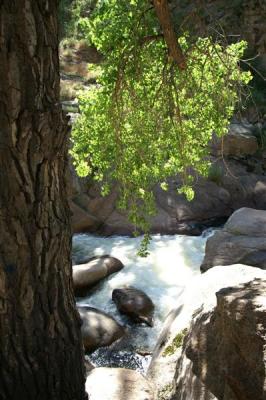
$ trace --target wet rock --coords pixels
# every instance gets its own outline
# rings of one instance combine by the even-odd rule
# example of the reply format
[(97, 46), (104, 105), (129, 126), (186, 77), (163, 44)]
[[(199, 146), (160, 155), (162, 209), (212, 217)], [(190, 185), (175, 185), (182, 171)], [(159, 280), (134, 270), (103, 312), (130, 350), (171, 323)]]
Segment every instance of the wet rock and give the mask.
[(83, 357), (86, 359), (84, 360), (85, 366), (85, 370), (86, 376), (91, 372), (94, 367), (88, 358), (88, 356)]
[(117, 307), (120, 312), (127, 315), (135, 321), (138, 322), (144, 322), (149, 326), (153, 326), (153, 319), (154, 305), (151, 299), (142, 291), (133, 287), (126, 287), (113, 290), (112, 295), (112, 299), (115, 303)]
[(155, 400), (155, 399), (152, 387), (146, 379), (139, 373), (130, 369), (120, 368), (94, 368), (88, 376), (86, 382), (86, 390), (89, 396), (90, 400)]
[(65, 112), (69, 112), (78, 113), (79, 111), (79, 105), (77, 100), (76, 99), (74, 100), (68, 100), (62, 101), (62, 107)]
[(230, 265), (235, 263), (239, 263), (261, 268), (266, 270), (266, 211), (258, 210), (247, 208), (241, 208), (233, 213), (222, 230), (217, 232), (211, 237), (207, 241), (206, 245), (205, 256), (201, 266), (201, 271), (204, 272), (216, 265)]
[(120, 271), (124, 266), (121, 261), (116, 258), (106, 255), (99, 257), (94, 257), (90, 259), (87, 263), (82, 264), (73, 266), (73, 282), (74, 286), (75, 294), (79, 296), (85, 295), (89, 289), (90, 289), (103, 279), (114, 273)]
[(91, 307), (77, 307), (82, 320), (81, 332), (84, 346), (86, 352), (91, 352), (95, 350), (100, 347), (110, 346), (113, 342), (121, 338), (125, 333), (125, 329), (113, 318), (107, 314), (101, 311)]

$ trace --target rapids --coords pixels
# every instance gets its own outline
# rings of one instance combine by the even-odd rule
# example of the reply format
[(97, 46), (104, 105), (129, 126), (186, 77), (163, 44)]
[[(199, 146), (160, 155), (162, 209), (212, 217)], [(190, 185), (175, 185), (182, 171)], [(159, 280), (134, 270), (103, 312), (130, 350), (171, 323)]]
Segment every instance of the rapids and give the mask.
[[(125, 268), (116, 274), (112, 275), (104, 281), (87, 297), (77, 299), (77, 304), (81, 306), (89, 305), (109, 313), (121, 323), (128, 327), (128, 334), (125, 339), (110, 348), (99, 349), (90, 356), (90, 360), (97, 366), (125, 366), (143, 371), (147, 367), (150, 357), (146, 355), (151, 353), (161, 330), (165, 319), (170, 310), (178, 306), (183, 292), (186, 287), (194, 277), (200, 274), (200, 265), (204, 255), (205, 245), (207, 238), (211, 234), (211, 230), (206, 230), (203, 235), (197, 237), (178, 235), (153, 235), (149, 250), (151, 254), (146, 258), (136, 256), (142, 237), (134, 238), (122, 236), (104, 237), (82, 234), (73, 236), (73, 264), (80, 263), (85, 258), (107, 254), (114, 256), (123, 262)], [(125, 285), (134, 286), (148, 294), (155, 305), (155, 323), (153, 328), (142, 325), (136, 325), (132, 323), (124, 316), (120, 315), (111, 299), (112, 290)]]

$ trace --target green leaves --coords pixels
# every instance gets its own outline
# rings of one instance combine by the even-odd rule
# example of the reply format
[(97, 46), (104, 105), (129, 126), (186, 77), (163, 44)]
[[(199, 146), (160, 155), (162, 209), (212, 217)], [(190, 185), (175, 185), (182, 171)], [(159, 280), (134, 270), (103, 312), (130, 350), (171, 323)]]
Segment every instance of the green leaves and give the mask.
[(130, 220), (136, 227), (136, 232), (142, 231), (147, 234), (140, 253), (145, 254), (149, 240), (148, 234), (150, 217), (156, 213), (153, 191), (154, 186), (160, 182), (163, 190), (167, 189), (167, 179), (178, 173), (183, 177), (183, 186), (177, 189), (179, 193), (184, 193), (189, 201), (194, 198), (192, 169), (206, 175), (208, 170), (207, 147), (213, 132), (220, 136), (225, 134), (236, 103), (239, 86), (248, 83), (252, 76), (239, 69), (238, 62), (246, 46), (244, 42), (234, 44), (224, 49), (220, 44), (212, 42), (211, 38), (200, 38), (195, 42), (184, 36), (178, 39), (187, 59), (187, 69), (181, 73), (168, 59), (167, 49), (159, 33), (159, 26), (153, 10), (145, 0), (109, 0), (101, 3), (90, 23), (89, 37), (106, 56), (102, 74), (99, 80), (100, 88), (89, 91), (80, 98), (81, 116), (74, 127), (72, 136), (73, 146), (72, 154), (79, 173), (83, 174), (91, 170), (95, 179), (103, 182), (106, 191), (106, 183), (119, 182), (120, 192), (119, 206), (128, 210)]

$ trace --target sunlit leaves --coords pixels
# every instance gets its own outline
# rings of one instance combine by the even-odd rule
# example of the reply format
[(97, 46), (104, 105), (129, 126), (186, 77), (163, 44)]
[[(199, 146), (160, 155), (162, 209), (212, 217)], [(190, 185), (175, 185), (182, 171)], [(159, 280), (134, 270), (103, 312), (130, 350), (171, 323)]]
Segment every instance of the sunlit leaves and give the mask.
[[(149, 219), (156, 211), (152, 189), (159, 181), (163, 190), (167, 190), (167, 179), (178, 172), (183, 180), (183, 186), (176, 189), (186, 195), (189, 200), (193, 200), (193, 170), (206, 176), (208, 170), (207, 147), (214, 130), (219, 137), (225, 134), (237, 100), (239, 86), (248, 83), (251, 78), (249, 74), (239, 69), (238, 62), (246, 46), (244, 42), (233, 44), (226, 48), (208, 38), (199, 38), (193, 42), (187, 35), (178, 39), (187, 59), (187, 69), (181, 72), (169, 61), (166, 47), (162, 37), (158, 36), (160, 29), (154, 11), (148, 2), (141, 0), (110, 0), (102, 2), (90, 24), (89, 36), (105, 56), (102, 75), (99, 80), (100, 87), (83, 94), (80, 100), (81, 116), (78, 120), (73, 131), (73, 156), (79, 171), (84, 172), (87, 167), (92, 169), (95, 179), (103, 181), (105, 190), (110, 182), (118, 181), (120, 189), (119, 207), (128, 210), (130, 220), (136, 227), (136, 231), (149, 232)], [(142, 249), (145, 254), (145, 244)], [(145, 241), (149, 239), (147, 234)]]

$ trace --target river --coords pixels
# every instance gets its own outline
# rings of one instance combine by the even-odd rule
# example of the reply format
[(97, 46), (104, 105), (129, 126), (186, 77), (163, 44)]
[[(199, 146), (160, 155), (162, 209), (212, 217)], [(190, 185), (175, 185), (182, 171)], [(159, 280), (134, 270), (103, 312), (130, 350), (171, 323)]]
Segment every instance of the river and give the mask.
[[(125, 268), (116, 274), (112, 275), (98, 286), (96, 290), (88, 297), (77, 299), (77, 305), (87, 305), (97, 308), (106, 312), (128, 328), (128, 334), (125, 339), (109, 348), (99, 349), (89, 356), (90, 361), (96, 366), (122, 366), (136, 369), (143, 372), (147, 367), (150, 359), (149, 353), (151, 353), (161, 330), (165, 319), (170, 310), (178, 306), (182, 293), (194, 277), (200, 274), (200, 265), (204, 256), (205, 245), (207, 238), (211, 234), (211, 230), (207, 230), (200, 236), (196, 237), (180, 235), (153, 235), (149, 250), (151, 254), (146, 258), (139, 257), (137, 253), (142, 237), (134, 238), (122, 236), (104, 237), (82, 234), (73, 236), (73, 264), (80, 263), (84, 258), (109, 254), (124, 262)], [(155, 305), (155, 323), (153, 328), (142, 325), (136, 325), (129, 321), (126, 317), (119, 314), (111, 298), (113, 289), (118, 288), (125, 285), (130, 285), (142, 290), (149, 295)]]

